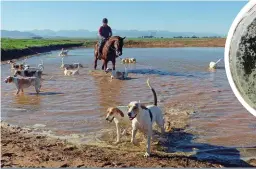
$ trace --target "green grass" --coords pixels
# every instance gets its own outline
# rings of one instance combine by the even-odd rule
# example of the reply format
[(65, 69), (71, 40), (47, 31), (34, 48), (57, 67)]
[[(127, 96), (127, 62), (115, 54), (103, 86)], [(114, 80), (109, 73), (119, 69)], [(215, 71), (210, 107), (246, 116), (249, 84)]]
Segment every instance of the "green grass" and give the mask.
[[(52, 39), (17, 39), (1, 38), (1, 50), (23, 49), (25, 49), (31, 47), (40, 47), (54, 45), (74, 44), (78, 44), (83, 43), (83, 46), (89, 47), (93, 47), (98, 40), (99, 39), (87, 39), (83, 38), (79, 39)], [(203, 41), (201, 40), (207, 41), (207, 40), (211, 41), (217, 38), (127, 38), (126, 40), (125, 38), (125, 43), (130, 44), (135, 44), (141, 42), (181, 42), (185, 44), (193, 44), (197, 42), (198, 41)]]
[(6, 50), (19, 49), (23, 49), (31, 47), (38, 47), (54, 45), (72, 44), (84, 43), (83, 42), (82, 40), (66, 40), (48, 39), (15, 39), (1, 38), (1, 50)]

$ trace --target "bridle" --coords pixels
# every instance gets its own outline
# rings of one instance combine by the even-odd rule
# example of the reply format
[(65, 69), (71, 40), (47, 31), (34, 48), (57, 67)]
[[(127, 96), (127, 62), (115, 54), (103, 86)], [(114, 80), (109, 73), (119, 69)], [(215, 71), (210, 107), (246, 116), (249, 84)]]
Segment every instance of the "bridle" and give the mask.
[[(117, 45), (115, 45), (116, 42), (111, 43), (107, 46), (109, 50), (112, 50), (115, 51), (116, 53), (120, 53), (120, 51), (118, 51), (118, 46)], [(106, 42), (107, 43), (109, 39)], [(112, 46), (112, 44), (114, 45)], [(122, 59), (120, 58), (120, 59)], [(117, 40), (118, 40), (118, 39)], [(115, 40), (116, 41), (116, 40)], [(113, 43), (114, 43), (114, 44)], [(117, 57), (118, 57), (118, 56)]]

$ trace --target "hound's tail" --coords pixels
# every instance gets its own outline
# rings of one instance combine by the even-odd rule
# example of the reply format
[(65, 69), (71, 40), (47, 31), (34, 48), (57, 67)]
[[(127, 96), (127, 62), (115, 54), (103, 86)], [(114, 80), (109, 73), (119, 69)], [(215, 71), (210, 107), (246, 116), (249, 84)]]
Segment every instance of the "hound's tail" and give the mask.
[(44, 70), (44, 66), (42, 58), (41, 60), (41, 64), (38, 65), (39, 68), (42, 72)]
[(23, 65), (26, 65), (27, 58), (26, 57), (23, 61)]
[(151, 89), (154, 97), (154, 105), (157, 106), (157, 96), (155, 91), (153, 87), (151, 87), (149, 80), (148, 78), (147, 83), (148, 87)]
[(222, 58), (221, 58), (217, 61), (216, 61), (215, 65), (216, 64), (222, 60)]

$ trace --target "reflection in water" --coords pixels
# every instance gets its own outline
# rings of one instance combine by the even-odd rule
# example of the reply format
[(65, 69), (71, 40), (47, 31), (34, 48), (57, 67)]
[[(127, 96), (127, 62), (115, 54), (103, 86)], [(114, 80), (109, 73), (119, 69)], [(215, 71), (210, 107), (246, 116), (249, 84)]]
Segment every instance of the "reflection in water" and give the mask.
[(104, 72), (99, 72), (98, 71), (99, 75), (93, 75), (92, 77), (94, 81), (94, 84), (96, 88), (96, 91), (98, 91), (99, 102), (98, 104), (100, 105), (101, 109), (102, 112), (106, 112), (107, 108), (113, 106), (119, 105), (123, 102), (118, 101), (121, 99), (120, 96), (121, 92), (125, 86), (125, 81), (120, 80), (116, 79), (112, 79), (110, 78), (110, 74), (111, 73), (107, 74)]
[(40, 106), (41, 101), (41, 97), (37, 95), (30, 95), (22, 93), (19, 95), (15, 95), (14, 99), (14, 103), (20, 105), (27, 105)]
[(43, 95), (41, 96), (46, 95), (62, 95), (65, 93), (59, 92), (39, 92), (41, 93), (36, 94), (38, 93), (29, 93), (29, 95), (36, 95), (38, 96)]
[(215, 81), (215, 76), (216, 78), (215, 71), (212, 71), (210, 74), (210, 81)]

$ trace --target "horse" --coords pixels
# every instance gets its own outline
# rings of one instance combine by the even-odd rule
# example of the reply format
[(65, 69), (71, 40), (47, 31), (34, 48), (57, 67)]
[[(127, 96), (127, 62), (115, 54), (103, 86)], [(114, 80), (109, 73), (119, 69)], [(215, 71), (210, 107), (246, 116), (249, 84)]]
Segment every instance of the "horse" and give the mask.
[(112, 63), (112, 70), (116, 70), (115, 69), (116, 58), (122, 55), (122, 49), (124, 44), (123, 41), (126, 37), (123, 37), (123, 38), (119, 36), (112, 36), (106, 41), (102, 50), (102, 53), (101, 58), (98, 58), (98, 54), (99, 56), (98, 47), (99, 43), (96, 43), (94, 50), (94, 55), (95, 59), (94, 64), (94, 68), (96, 71), (97, 65), (97, 61), (98, 59), (100, 60), (102, 59), (103, 61), (102, 70), (105, 70), (106, 72), (108, 62), (111, 61)]

